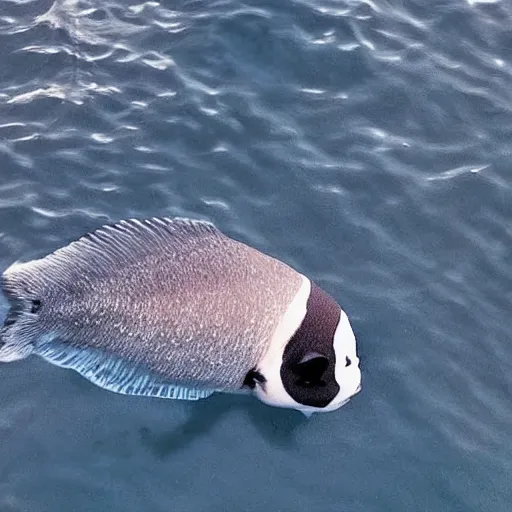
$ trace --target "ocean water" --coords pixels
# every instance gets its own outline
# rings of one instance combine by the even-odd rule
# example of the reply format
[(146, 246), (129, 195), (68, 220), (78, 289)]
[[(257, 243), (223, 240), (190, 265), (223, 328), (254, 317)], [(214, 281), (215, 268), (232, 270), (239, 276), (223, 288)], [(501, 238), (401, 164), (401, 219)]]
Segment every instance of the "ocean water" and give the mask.
[(362, 358), (363, 391), (341, 410), (307, 419), (297, 412), (270, 408), (248, 397), (218, 396), (196, 403), (127, 397), (103, 391), (71, 371), (59, 369), (34, 358), (0, 366), (0, 512), (270, 511), (275, 512), (511, 511), (512, 505), (512, 3), (508, 0), (264, 0), (260, 1), (2, 0), (0, 10), (0, 267), (41, 256), (103, 224), (129, 217), (177, 215), (210, 220), (227, 233), (285, 261), (311, 277), (338, 299), (352, 320)]

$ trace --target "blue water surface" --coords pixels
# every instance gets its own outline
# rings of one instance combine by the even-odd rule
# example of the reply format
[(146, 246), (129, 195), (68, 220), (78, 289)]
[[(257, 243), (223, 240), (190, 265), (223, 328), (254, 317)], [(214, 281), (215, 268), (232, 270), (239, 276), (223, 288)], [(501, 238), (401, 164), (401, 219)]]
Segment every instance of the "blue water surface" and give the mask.
[(343, 409), (307, 420), (297, 412), (270, 408), (248, 397), (219, 396), (197, 403), (126, 397), (101, 390), (71, 371), (59, 369), (34, 358), (0, 366), (0, 511), (138, 512), (143, 511), (345, 512), (460, 511), (510, 512), (512, 508), (512, 178), (512, 5), (509, 1), (447, 0), (161, 0), (2, 0), (0, 8), (0, 266), (39, 257), (97, 227), (126, 217), (183, 216), (212, 220), (223, 231), (285, 261), (311, 277), (339, 300), (352, 320), (362, 356), (363, 391)]

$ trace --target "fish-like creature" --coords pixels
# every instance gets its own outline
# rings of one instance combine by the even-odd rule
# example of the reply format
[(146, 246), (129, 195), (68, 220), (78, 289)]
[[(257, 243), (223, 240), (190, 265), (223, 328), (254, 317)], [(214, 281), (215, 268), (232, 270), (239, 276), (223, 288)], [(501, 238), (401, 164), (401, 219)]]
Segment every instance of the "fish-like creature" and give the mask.
[(75, 370), (98, 386), (122, 394), (193, 400), (207, 397), (215, 392), (251, 392), (268, 405), (297, 409), (306, 414), (337, 409), (360, 390), (361, 377), (355, 337), (346, 314), (334, 300), (309, 279), (282, 262), (221, 233), (212, 223), (184, 219), (154, 218), (143, 220), (133, 219), (102, 227), (41, 259), (11, 265), (1, 276), (1, 288), (12, 305), (0, 333), (0, 362), (10, 362), (35, 354), (56, 365)]

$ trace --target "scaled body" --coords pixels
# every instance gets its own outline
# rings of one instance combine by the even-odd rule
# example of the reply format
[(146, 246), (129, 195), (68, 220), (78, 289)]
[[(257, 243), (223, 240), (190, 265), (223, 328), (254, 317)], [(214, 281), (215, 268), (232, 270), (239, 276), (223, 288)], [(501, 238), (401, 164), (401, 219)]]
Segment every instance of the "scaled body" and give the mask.
[[(97, 384), (117, 392), (177, 398), (200, 398), (214, 391), (238, 391), (248, 384), (263, 401), (279, 405), (258, 394), (275, 380), (274, 376), (262, 374), (261, 365), (278, 346), (277, 365), (282, 366), (285, 347), (306, 316), (307, 305), (303, 300), (291, 307), (310, 285), (309, 280), (283, 263), (224, 235), (211, 224), (181, 219), (152, 219), (143, 221), (133, 220), (102, 228), (39, 260), (11, 266), (2, 276), (2, 288), (12, 303), (12, 309), (0, 334), (0, 361), (14, 360), (35, 353), (56, 364), (75, 369)], [(246, 379), (251, 370), (263, 377), (262, 382), (252, 383)], [(301, 357), (302, 349), (293, 358)], [(294, 407), (293, 400), (286, 406)]]

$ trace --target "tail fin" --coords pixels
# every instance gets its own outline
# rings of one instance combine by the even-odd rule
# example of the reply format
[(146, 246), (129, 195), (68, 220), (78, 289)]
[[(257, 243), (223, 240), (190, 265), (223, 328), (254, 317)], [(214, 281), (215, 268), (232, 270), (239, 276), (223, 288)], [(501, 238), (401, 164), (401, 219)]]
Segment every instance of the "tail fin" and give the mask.
[(38, 287), (38, 279), (31, 280), (30, 263), (20, 264), (16, 263), (7, 269), (0, 278), (0, 285), (3, 292), (10, 302), (10, 309), (0, 331), (0, 362), (9, 362), (25, 358), (32, 353), (35, 340), (39, 333), (37, 328), (38, 318), (37, 312), (41, 306), (41, 298), (37, 292)]

